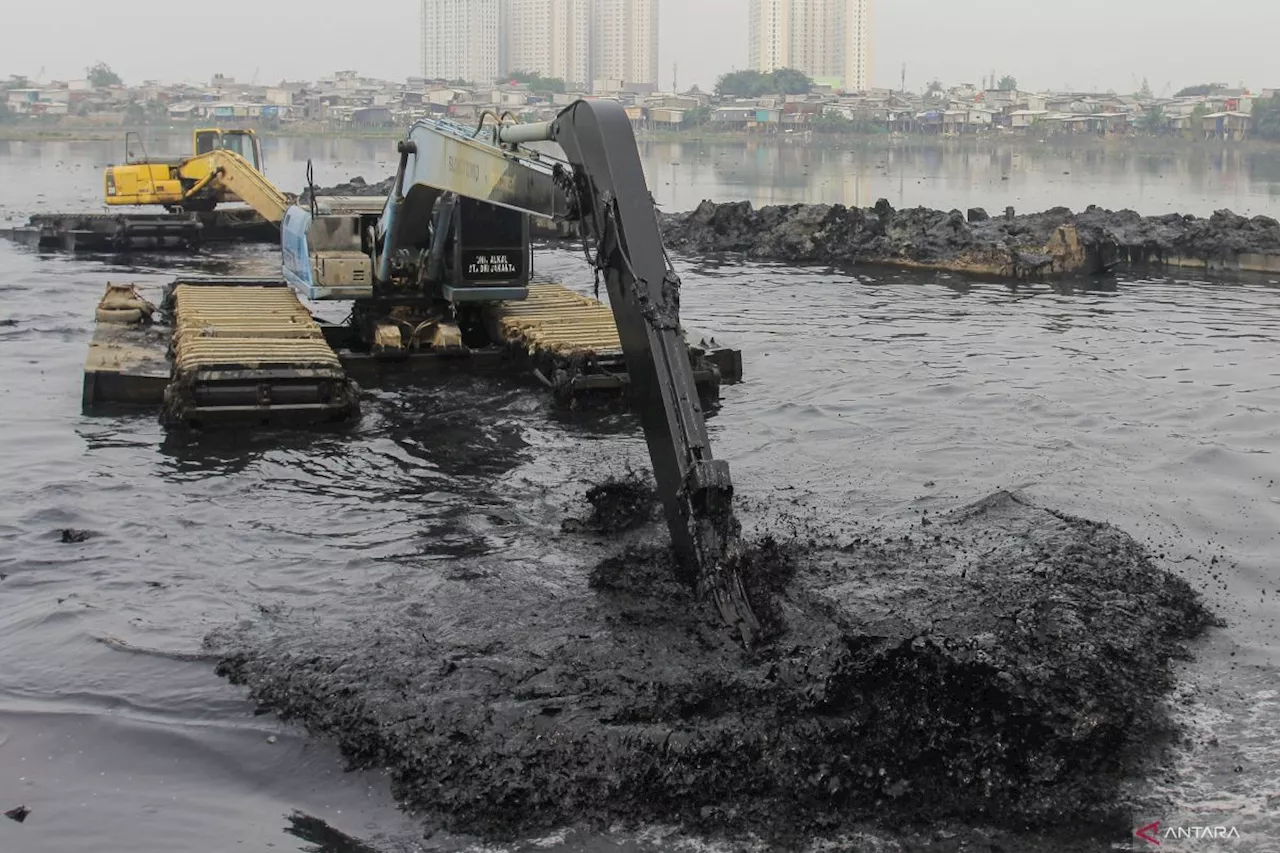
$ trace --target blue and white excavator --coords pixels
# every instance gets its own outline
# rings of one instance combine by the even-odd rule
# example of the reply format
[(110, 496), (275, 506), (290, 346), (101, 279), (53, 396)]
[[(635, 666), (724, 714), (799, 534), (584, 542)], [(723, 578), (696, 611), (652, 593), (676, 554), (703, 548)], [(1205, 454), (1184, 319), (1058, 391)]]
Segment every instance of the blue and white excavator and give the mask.
[[(613, 323), (586, 319), (572, 334), (617, 337), (633, 403), (642, 422), (657, 486), (675, 550), (690, 578), (715, 601), (722, 617), (749, 645), (759, 629), (738, 571), (741, 546), (728, 464), (712, 456), (694, 365), (679, 319), (679, 282), (663, 246), (653, 199), (647, 186), (632, 127), (623, 107), (614, 101), (575, 101), (547, 123), (519, 124), (488, 113), (475, 128), (440, 120), (419, 120), (399, 146), (399, 163), (392, 191), (379, 208), (312, 199), (287, 210), (282, 225), (284, 277), (293, 287), (309, 299), (353, 300), (351, 343), (384, 358), (427, 352), (477, 351), (494, 342), (496, 327), (512, 309), (521, 328), (547, 333), (540, 346), (553, 351), (564, 306), (552, 299), (539, 302), (530, 241), (530, 216), (576, 222), (596, 275), (606, 284)], [(559, 144), (563, 157), (526, 147), (539, 141)]]

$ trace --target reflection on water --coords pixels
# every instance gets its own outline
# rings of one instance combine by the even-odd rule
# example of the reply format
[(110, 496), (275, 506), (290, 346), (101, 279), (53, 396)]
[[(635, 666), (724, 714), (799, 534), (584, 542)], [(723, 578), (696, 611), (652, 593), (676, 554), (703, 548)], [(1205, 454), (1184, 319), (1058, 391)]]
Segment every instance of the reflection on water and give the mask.
[(832, 203), (866, 207), (885, 197), (898, 207), (986, 208), (993, 212), (1011, 205), (1025, 212), (1063, 206), (1078, 210), (1094, 204), (1115, 209), (1132, 208), (1146, 214), (1178, 212), (1206, 215), (1223, 206), (1248, 215), (1271, 212), (1280, 191), (1280, 148), (1190, 148), (1175, 154), (1155, 154), (1120, 147), (1067, 149), (988, 143), (978, 146), (916, 141), (893, 144), (809, 147), (797, 144), (655, 143), (644, 145), (646, 170), (659, 200), (673, 210), (691, 209), (704, 197), (719, 201), (742, 198), (757, 204)]
[[(1025, 212), (1063, 206), (1078, 210), (1094, 204), (1114, 209), (1132, 208), (1144, 214), (1189, 213), (1203, 216), (1225, 206), (1245, 215), (1276, 214), (1280, 187), (1280, 146), (1189, 145), (1172, 152), (1158, 152), (1120, 143), (1069, 148), (996, 141), (973, 142), (871, 139), (840, 144), (805, 145), (797, 142), (641, 142), (641, 148), (648, 181), (661, 206), (672, 211), (690, 209), (705, 198), (720, 201), (746, 199), (756, 204), (827, 203), (867, 206), (884, 197), (897, 207), (986, 208), (993, 213), (1011, 205)], [(0, 202), (0, 220), (53, 209), (49, 202), (56, 197), (65, 210), (101, 209), (101, 168), (119, 157), (122, 146), (111, 142), (46, 141), (41, 143), (0, 141), (0, 178), (8, 168), (40, 168), (48, 176), (38, 188), (23, 181)], [(395, 139), (271, 138), (264, 140), (267, 175), (287, 192), (303, 190), (307, 160), (313, 161), (318, 185), (331, 185), (359, 175), (372, 182), (395, 173)], [(178, 155), (191, 145), (188, 136), (156, 133), (147, 143), (152, 156)]]

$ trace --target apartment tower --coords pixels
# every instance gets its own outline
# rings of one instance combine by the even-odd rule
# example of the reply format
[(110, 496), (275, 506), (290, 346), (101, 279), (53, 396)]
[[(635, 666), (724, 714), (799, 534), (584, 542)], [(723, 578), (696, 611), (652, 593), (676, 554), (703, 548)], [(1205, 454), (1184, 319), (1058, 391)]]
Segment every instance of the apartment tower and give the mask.
[(751, 68), (767, 73), (777, 68), (787, 67), (790, 60), (791, 28), (791, 0), (749, 0), (749, 28), (750, 40), (748, 61)]
[(658, 81), (658, 0), (422, 0), (422, 72), (424, 77), (485, 84), (516, 70), (564, 79), (570, 85), (583, 87), (602, 81), (657, 85)]
[(864, 91), (870, 87), (871, 48), (871, 0), (749, 0), (749, 64), (754, 69), (765, 73), (778, 68), (795, 68), (816, 79), (834, 80), (846, 91)]
[(525, 71), (562, 79), (571, 85), (587, 86), (592, 78), (591, 55), (591, 0), (509, 0), (502, 25), (506, 44), (504, 72)]
[(499, 0), (422, 0), (421, 34), (422, 46), (422, 75), (431, 79), (460, 80), (478, 84), (490, 83), (499, 76), (501, 68), (499, 49), (501, 32), (500, 27)]
[(594, 0), (593, 80), (657, 85), (658, 81), (658, 0)]

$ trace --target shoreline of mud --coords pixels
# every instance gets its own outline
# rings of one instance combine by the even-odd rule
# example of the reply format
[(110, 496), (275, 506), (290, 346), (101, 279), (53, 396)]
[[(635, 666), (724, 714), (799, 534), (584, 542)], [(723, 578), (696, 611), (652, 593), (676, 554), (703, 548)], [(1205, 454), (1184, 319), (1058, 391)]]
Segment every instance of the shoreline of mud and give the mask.
[(1032, 214), (1018, 214), (1011, 208), (996, 217), (979, 208), (945, 211), (919, 207), (897, 210), (883, 199), (870, 209), (821, 204), (773, 205), (756, 209), (748, 202), (703, 202), (692, 212), (661, 215), (665, 242), (670, 249), (701, 254), (738, 254), (753, 260), (851, 267), (865, 264), (980, 275), (1019, 280), (1075, 275), (1097, 275), (1122, 266), (1134, 268), (1186, 268), (1213, 271), (1280, 273), (1280, 223), (1268, 216), (1244, 217), (1222, 209), (1207, 218), (1176, 214), (1145, 217), (1131, 210), (1111, 211), (1092, 206), (1080, 214), (1063, 207)]
[[(777, 578), (775, 603), (785, 632), (766, 648), (747, 656), (674, 578), (663, 548), (633, 548), (569, 572), (574, 587), (549, 594), (543, 585), (465, 584), (433, 589), (398, 612), (338, 626), (311, 612), (269, 617), (209, 641), (222, 658), (217, 669), (262, 707), (336, 742), (353, 767), (387, 767), (397, 797), (447, 831), (498, 839), (565, 826), (673, 823), (700, 833), (753, 833), (789, 845), (866, 826), (987, 826), (1004, 833), (1050, 832), (1068, 821), (1110, 839), (1131, 831), (1121, 789), (1149, 767), (1152, 752), (1176, 734), (1164, 700), (1173, 686), (1171, 662), (1187, 657), (1186, 644), (1219, 622), (1186, 583), (1156, 566), (1142, 546), (1115, 528), (1036, 507), (1015, 495), (1000, 493), (903, 536), (865, 535), (843, 542), (760, 542), (752, 552), (762, 574)], [(421, 618), (447, 604), (453, 614), (437, 622)], [(491, 577), (516, 572), (498, 563)]]
[[(1131, 210), (1112, 211), (1093, 206), (1078, 214), (1064, 207), (1023, 215), (1010, 208), (995, 217), (980, 208), (947, 211), (920, 207), (897, 210), (883, 199), (870, 209), (827, 204), (770, 205), (757, 209), (749, 202), (703, 202), (691, 212), (658, 214), (666, 248), (701, 255), (739, 255), (752, 260), (848, 268), (869, 265), (986, 276), (1015, 280), (1103, 274), (1119, 267), (1193, 269), (1215, 272), (1252, 272), (1280, 274), (1280, 222), (1268, 216), (1245, 217), (1223, 209), (1206, 218), (1177, 214), (1145, 217)], [(315, 190), (317, 195), (385, 196), (391, 192), (393, 177), (371, 184), (358, 176), (340, 185)], [(533, 217), (530, 233), (543, 240), (577, 240), (576, 224)]]

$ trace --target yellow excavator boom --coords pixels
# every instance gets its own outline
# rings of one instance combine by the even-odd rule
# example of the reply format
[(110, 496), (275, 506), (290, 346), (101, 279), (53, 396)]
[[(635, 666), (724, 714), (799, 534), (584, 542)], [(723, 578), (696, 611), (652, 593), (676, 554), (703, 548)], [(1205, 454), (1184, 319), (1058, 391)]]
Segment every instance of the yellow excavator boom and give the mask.
[(184, 196), (189, 198), (209, 185), (221, 192), (228, 192), (248, 205), (268, 222), (279, 225), (292, 201), (250, 163), (238, 154), (229, 150), (216, 150), (198, 159), (207, 160), (207, 173), (202, 181), (198, 181)]
[[(133, 147), (129, 145), (130, 163), (107, 167), (104, 178), (104, 200), (108, 206), (145, 206), (154, 205), (191, 210), (210, 210), (220, 202), (239, 201), (246, 203), (266, 220), (279, 225), (291, 201), (263, 175), (260, 141), (252, 131), (201, 130), (195, 132), (193, 141), (195, 154), (178, 159), (149, 159), (144, 150), (142, 160), (133, 160)], [(134, 133), (129, 135), (141, 149), (143, 143)]]

